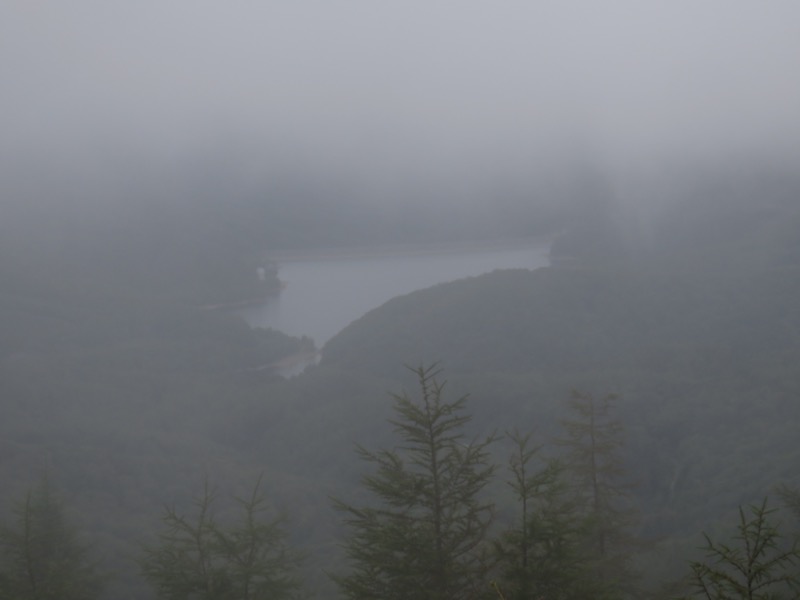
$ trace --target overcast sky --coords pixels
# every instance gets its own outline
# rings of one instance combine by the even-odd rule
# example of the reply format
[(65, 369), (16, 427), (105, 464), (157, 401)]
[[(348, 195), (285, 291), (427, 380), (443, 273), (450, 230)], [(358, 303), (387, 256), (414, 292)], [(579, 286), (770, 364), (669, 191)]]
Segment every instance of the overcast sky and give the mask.
[(800, 3), (796, 0), (460, 1), (215, 0), (4, 0), (0, 5), (0, 149), (6, 159), (46, 151), (65, 162), (130, 151), (168, 159), (240, 140), (267, 151), (307, 157), (333, 168), (412, 178), (432, 170), (525, 169), (527, 165), (574, 155), (595, 156), (619, 164), (664, 157), (703, 157), (761, 150), (796, 151), (800, 137)]

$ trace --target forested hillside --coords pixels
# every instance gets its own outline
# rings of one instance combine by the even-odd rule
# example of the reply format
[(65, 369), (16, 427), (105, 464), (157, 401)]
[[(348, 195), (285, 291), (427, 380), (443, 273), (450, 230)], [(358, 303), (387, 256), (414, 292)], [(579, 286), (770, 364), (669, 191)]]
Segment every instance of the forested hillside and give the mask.
[(796, 367), (800, 358), (800, 212), (795, 193), (783, 188), (752, 203), (741, 198), (694, 196), (644, 235), (619, 239), (637, 232), (584, 225), (566, 233), (553, 247), (554, 267), (533, 271), (500, 271), (395, 298), (348, 327), (325, 346), (322, 367), (365, 371), (388, 376), (398, 362), (444, 360), (451, 377), (473, 391), (475, 409), (488, 429), (522, 422), (549, 432), (570, 388), (619, 395), (619, 414), (629, 432), (624, 454), (637, 482), (635, 494), (643, 513), (643, 533), (657, 539), (666, 535), (672, 544), (723, 518), (739, 505), (756, 501), (780, 483), (796, 484), (800, 463), (797, 429), (800, 418), (800, 378)]
[[(3, 236), (0, 336), (0, 521), (8, 524), (20, 499), (46, 475), (63, 499), (67, 514), (107, 579), (103, 598), (149, 598), (154, 596), (140, 572), (141, 547), (157, 541), (165, 505), (191, 515), (207, 481), (218, 489), (220, 532), (229, 534), (230, 496), (249, 497), (258, 478), (270, 521), (283, 513), (287, 543), (307, 556), (298, 568), (306, 596), (335, 597), (329, 574), (348, 572), (342, 545), (349, 532), (329, 497), (357, 505), (368, 498), (360, 483), (365, 471), (353, 444), (374, 451), (397, 448), (390, 393), (415, 393), (417, 378), (403, 367), (440, 364), (448, 398), (468, 394), (463, 440), (493, 438), (515, 429), (545, 447), (543, 458), (557, 457), (572, 393), (599, 399), (614, 395), (613, 419), (625, 427), (618, 453), (638, 518), (630, 532), (646, 543), (635, 566), (642, 572), (641, 588), (654, 589), (685, 574), (705, 531), (723, 536), (737, 522), (739, 505), (758, 504), (780, 484), (798, 488), (800, 397), (800, 188), (787, 177), (758, 185), (747, 177), (735, 196), (698, 185), (661, 209), (658, 218), (636, 228), (611, 209), (602, 219), (573, 217), (553, 247), (553, 265), (546, 269), (502, 271), (440, 285), (392, 300), (361, 318), (326, 344), (320, 364), (288, 380), (265, 367), (293, 353), (313, 350), (312, 342), (249, 327), (233, 313), (206, 307), (278, 293), (279, 284), (249, 219), (216, 220), (201, 211), (187, 215), (188, 230), (167, 219), (118, 235), (107, 229), (74, 239), (45, 239), (42, 247), (16, 236)], [(486, 447), (484, 459), (494, 473), (480, 493), (497, 514), (486, 535), (498, 536), (516, 514), (504, 469), (515, 443), (507, 436)]]
[(0, 8), (0, 600), (800, 600), (800, 2), (624, 0), (597, 2), (219, 2), (213, 0), (37, 2), (10, 0)]

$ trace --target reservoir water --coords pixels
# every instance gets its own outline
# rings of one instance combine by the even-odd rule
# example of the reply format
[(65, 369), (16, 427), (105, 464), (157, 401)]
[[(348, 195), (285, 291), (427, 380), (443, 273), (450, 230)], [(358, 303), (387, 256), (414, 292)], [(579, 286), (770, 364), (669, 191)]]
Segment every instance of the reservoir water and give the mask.
[(549, 241), (532, 241), (465, 247), (443, 247), (411, 250), (363, 249), (349, 253), (340, 251), (333, 255), (278, 258), (279, 278), (286, 284), (280, 295), (263, 304), (238, 311), (251, 326), (275, 329), (297, 337), (307, 336), (313, 339), (318, 348), (353, 321), (392, 298), (437, 284), (501, 269), (517, 268), (534, 269), (548, 265)]

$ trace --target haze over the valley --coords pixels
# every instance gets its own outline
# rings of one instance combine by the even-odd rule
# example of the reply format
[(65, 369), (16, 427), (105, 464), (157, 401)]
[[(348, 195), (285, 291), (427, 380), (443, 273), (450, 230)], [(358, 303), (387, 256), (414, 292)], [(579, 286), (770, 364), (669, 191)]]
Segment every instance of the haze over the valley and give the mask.
[(800, 0), (0, 0), (0, 600), (206, 598), (379, 598), (537, 598), (626, 600), (740, 596), (754, 581), (768, 597), (797, 597), (800, 541)]

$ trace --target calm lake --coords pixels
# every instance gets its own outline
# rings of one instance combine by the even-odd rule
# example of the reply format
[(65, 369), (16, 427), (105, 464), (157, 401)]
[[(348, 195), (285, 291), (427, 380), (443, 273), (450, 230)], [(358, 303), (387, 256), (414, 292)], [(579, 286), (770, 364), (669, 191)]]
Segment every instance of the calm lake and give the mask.
[(279, 277), (286, 284), (279, 296), (262, 305), (237, 311), (253, 326), (275, 329), (296, 337), (307, 336), (313, 339), (318, 348), (353, 321), (392, 298), (437, 284), (501, 269), (518, 268), (534, 269), (549, 265), (549, 241), (509, 242), (478, 246), (448, 246), (416, 250), (361, 249), (349, 253), (339, 250), (335, 255), (298, 257), (278, 259)]

